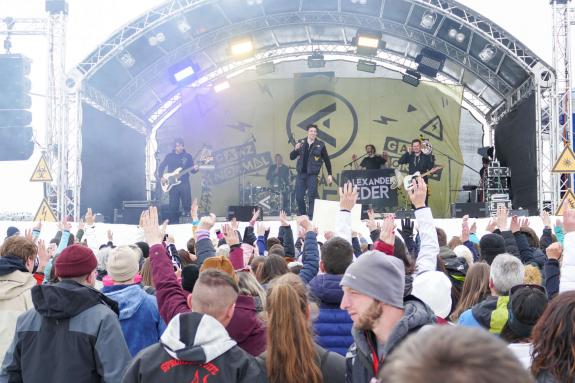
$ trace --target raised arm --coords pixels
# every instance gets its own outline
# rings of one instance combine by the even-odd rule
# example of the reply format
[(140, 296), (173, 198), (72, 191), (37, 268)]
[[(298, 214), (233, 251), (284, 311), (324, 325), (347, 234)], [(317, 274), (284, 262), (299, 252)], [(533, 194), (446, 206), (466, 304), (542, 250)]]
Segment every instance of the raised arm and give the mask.
[(427, 271), (434, 271), (437, 267), (437, 259), (439, 252), (439, 246), (431, 209), (425, 205), (425, 201), (427, 193), (427, 186), (423, 178), (419, 177), (413, 180), (413, 187), (409, 194), (410, 199), (415, 207), (415, 215), (419, 230), (419, 234), (421, 243), (416, 262), (416, 274), (419, 275)]

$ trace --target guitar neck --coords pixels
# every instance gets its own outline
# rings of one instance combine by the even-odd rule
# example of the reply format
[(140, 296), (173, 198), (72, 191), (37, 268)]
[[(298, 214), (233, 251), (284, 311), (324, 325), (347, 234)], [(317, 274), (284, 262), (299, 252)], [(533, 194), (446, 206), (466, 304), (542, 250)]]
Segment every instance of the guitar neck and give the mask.
[(434, 168), (422, 174), (421, 173), (421, 177), (425, 177), (434, 173), (440, 169), (442, 168), (440, 167), (434, 167)]

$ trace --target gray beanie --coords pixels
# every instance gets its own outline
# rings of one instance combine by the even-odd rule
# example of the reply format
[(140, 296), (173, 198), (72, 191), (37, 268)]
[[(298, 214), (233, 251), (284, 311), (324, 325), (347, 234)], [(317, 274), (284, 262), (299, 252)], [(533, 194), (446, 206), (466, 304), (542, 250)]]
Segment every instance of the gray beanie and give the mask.
[(345, 286), (378, 300), (385, 304), (399, 308), (404, 308), (403, 300), (405, 280), (405, 271), (403, 262), (394, 256), (390, 256), (378, 251), (370, 251), (365, 253), (347, 268), (339, 286)]

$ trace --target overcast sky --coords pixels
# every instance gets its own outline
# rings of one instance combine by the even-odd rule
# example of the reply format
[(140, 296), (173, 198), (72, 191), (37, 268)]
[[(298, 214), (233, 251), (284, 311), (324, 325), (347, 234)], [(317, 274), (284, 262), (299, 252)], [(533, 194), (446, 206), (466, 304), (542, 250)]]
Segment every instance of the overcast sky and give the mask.
[[(120, 27), (134, 19), (147, 10), (163, 3), (163, 0), (68, 0), (70, 10), (67, 27), (67, 67), (72, 68)], [(552, 64), (552, 30), (551, 7), (548, 0), (461, 0), (460, 3), (480, 13), (502, 27), (517, 38), (548, 63)], [(0, 179), (3, 185), (0, 189), (0, 211), (27, 211), (35, 213), (42, 200), (42, 185), (28, 182), (41, 153), (37, 150), (30, 160), (22, 162), (0, 162)], [(42, 96), (46, 88), (46, 40), (42, 37), (27, 37), (13, 37), (13, 52), (25, 54), (33, 59), (31, 79), (33, 86), (32, 92), (36, 94), (33, 98), (33, 123), (38, 142), (44, 143), (43, 128), (45, 124), (45, 100)], [(0, 17), (44, 17), (44, 0), (0, 0)]]

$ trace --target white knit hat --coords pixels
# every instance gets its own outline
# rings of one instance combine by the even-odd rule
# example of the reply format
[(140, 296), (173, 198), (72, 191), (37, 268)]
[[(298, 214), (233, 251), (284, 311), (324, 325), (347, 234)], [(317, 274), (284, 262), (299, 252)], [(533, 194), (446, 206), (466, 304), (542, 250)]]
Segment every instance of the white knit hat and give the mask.
[(444, 319), (448, 317), (450, 313), (452, 304), (451, 293), (452, 284), (448, 277), (444, 273), (437, 271), (429, 271), (415, 277), (413, 285), (412, 295), (418, 298), (430, 307), (436, 315)]

